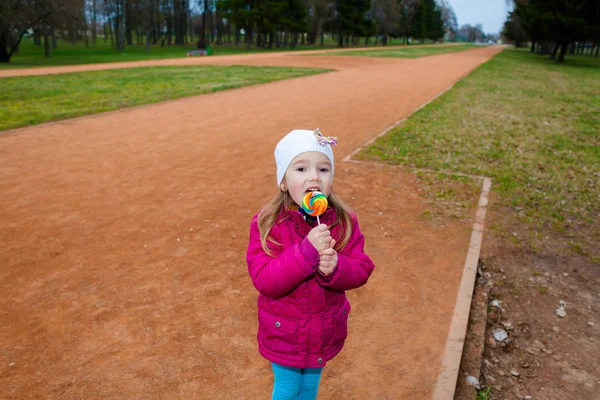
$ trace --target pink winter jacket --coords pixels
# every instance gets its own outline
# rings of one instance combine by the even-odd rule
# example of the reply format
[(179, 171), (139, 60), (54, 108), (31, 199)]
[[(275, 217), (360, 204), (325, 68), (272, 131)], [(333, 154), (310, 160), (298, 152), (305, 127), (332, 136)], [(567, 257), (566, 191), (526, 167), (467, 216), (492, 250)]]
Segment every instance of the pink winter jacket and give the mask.
[[(322, 367), (342, 350), (347, 334), (347, 319), (351, 308), (345, 294), (346, 290), (357, 288), (365, 284), (374, 269), (373, 261), (363, 252), (364, 242), (355, 214), (353, 217), (352, 235), (347, 245), (338, 255), (337, 269), (329, 276), (323, 276), (318, 272), (319, 254), (306, 236), (312, 228), (298, 210), (291, 210), (286, 214), (282, 214), (271, 230), (271, 236), (284, 246), (273, 246), (275, 258), (268, 255), (262, 250), (257, 222), (258, 214), (251, 220), (250, 239), (247, 254), (248, 269), (254, 285), (260, 293), (258, 299), (258, 345), (260, 354), (268, 360), (284, 366), (300, 368), (315, 368)], [(321, 216), (321, 222), (330, 225), (335, 221), (336, 211), (330, 208)], [(338, 224), (331, 232), (334, 239), (339, 240), (340, 228)]]

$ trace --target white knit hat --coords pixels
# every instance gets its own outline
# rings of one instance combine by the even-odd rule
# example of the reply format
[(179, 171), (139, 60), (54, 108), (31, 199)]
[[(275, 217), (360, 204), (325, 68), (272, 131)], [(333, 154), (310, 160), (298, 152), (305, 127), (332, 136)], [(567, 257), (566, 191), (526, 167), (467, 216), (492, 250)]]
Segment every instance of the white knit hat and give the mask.
[(294, 130), (288, 133), (285, 137), (280, 140), (275, 149), (274, 153), (277, 169), (277, 185), (280, 185), (290, 164), (294, 158), (303, 153), (313, 151), (323, 153), (328, 157), (331, 164), (332, 172), (332, 178), (334, 171), (334, 159), (331, 145), (337, 145), (337, 138), (325, 137), (316, 129), (315, 131), (307, 130)]

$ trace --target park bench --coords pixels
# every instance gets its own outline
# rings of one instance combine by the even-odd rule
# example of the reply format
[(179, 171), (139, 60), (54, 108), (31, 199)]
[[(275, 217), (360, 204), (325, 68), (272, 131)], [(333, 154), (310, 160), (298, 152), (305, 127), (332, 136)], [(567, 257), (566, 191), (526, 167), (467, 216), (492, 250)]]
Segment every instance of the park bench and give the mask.
[(187, 57), (196, 56), (196, 55), (200, 56), (205, 55), (209, 56), (213, 54), (212, 53), (210, 46), (205, 49), (193, 50), (187, 52)]

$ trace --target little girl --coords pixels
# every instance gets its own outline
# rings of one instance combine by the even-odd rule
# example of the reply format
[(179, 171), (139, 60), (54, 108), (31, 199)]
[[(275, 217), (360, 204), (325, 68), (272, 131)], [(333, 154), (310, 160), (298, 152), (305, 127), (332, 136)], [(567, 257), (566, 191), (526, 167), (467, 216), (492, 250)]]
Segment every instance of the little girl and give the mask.
[[(357, 218), (333, 192), (334, 159), (331, 145), (337, 145), (336, 139), (322, 136), (318, 130), (293, 130), (276, 145), (275, 154), (279, 192), (251, 221), (250, 238), (247, 254), (248, 269), (254, 285), (259, 292), (258, 303), (258, 346), (260, 354), (272, 363), (274, 377), (273, 400), (316, 399), (322, 368), (341, 351), (347, 336), (347, 319), (351, 308), (345, 294), (346, 290), (357, 288), (365, 284), (374, 268), (373, 262), (364, 252), (364, 238), (360, 231)], [(300, 206), (307, 191), (320, 191), (328, 197), (328, 208), (320, 218), (321, 224), (317, 225), (316, 219), (307, 215)]]

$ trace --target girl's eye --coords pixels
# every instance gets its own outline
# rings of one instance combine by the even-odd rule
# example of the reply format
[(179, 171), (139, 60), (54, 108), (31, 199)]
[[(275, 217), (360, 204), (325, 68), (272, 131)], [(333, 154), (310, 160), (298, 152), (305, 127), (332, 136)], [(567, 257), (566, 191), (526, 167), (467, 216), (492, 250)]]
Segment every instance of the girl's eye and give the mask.
[(320, 171), (324, 173), (326, 173), (330, 171), (326, 168), (321, 168), (321, 170)]
[(298, 166), (297, 171), (302, 172), (306, 171), (305, 170), (305, 168), (303, 167), (299, 167)]

